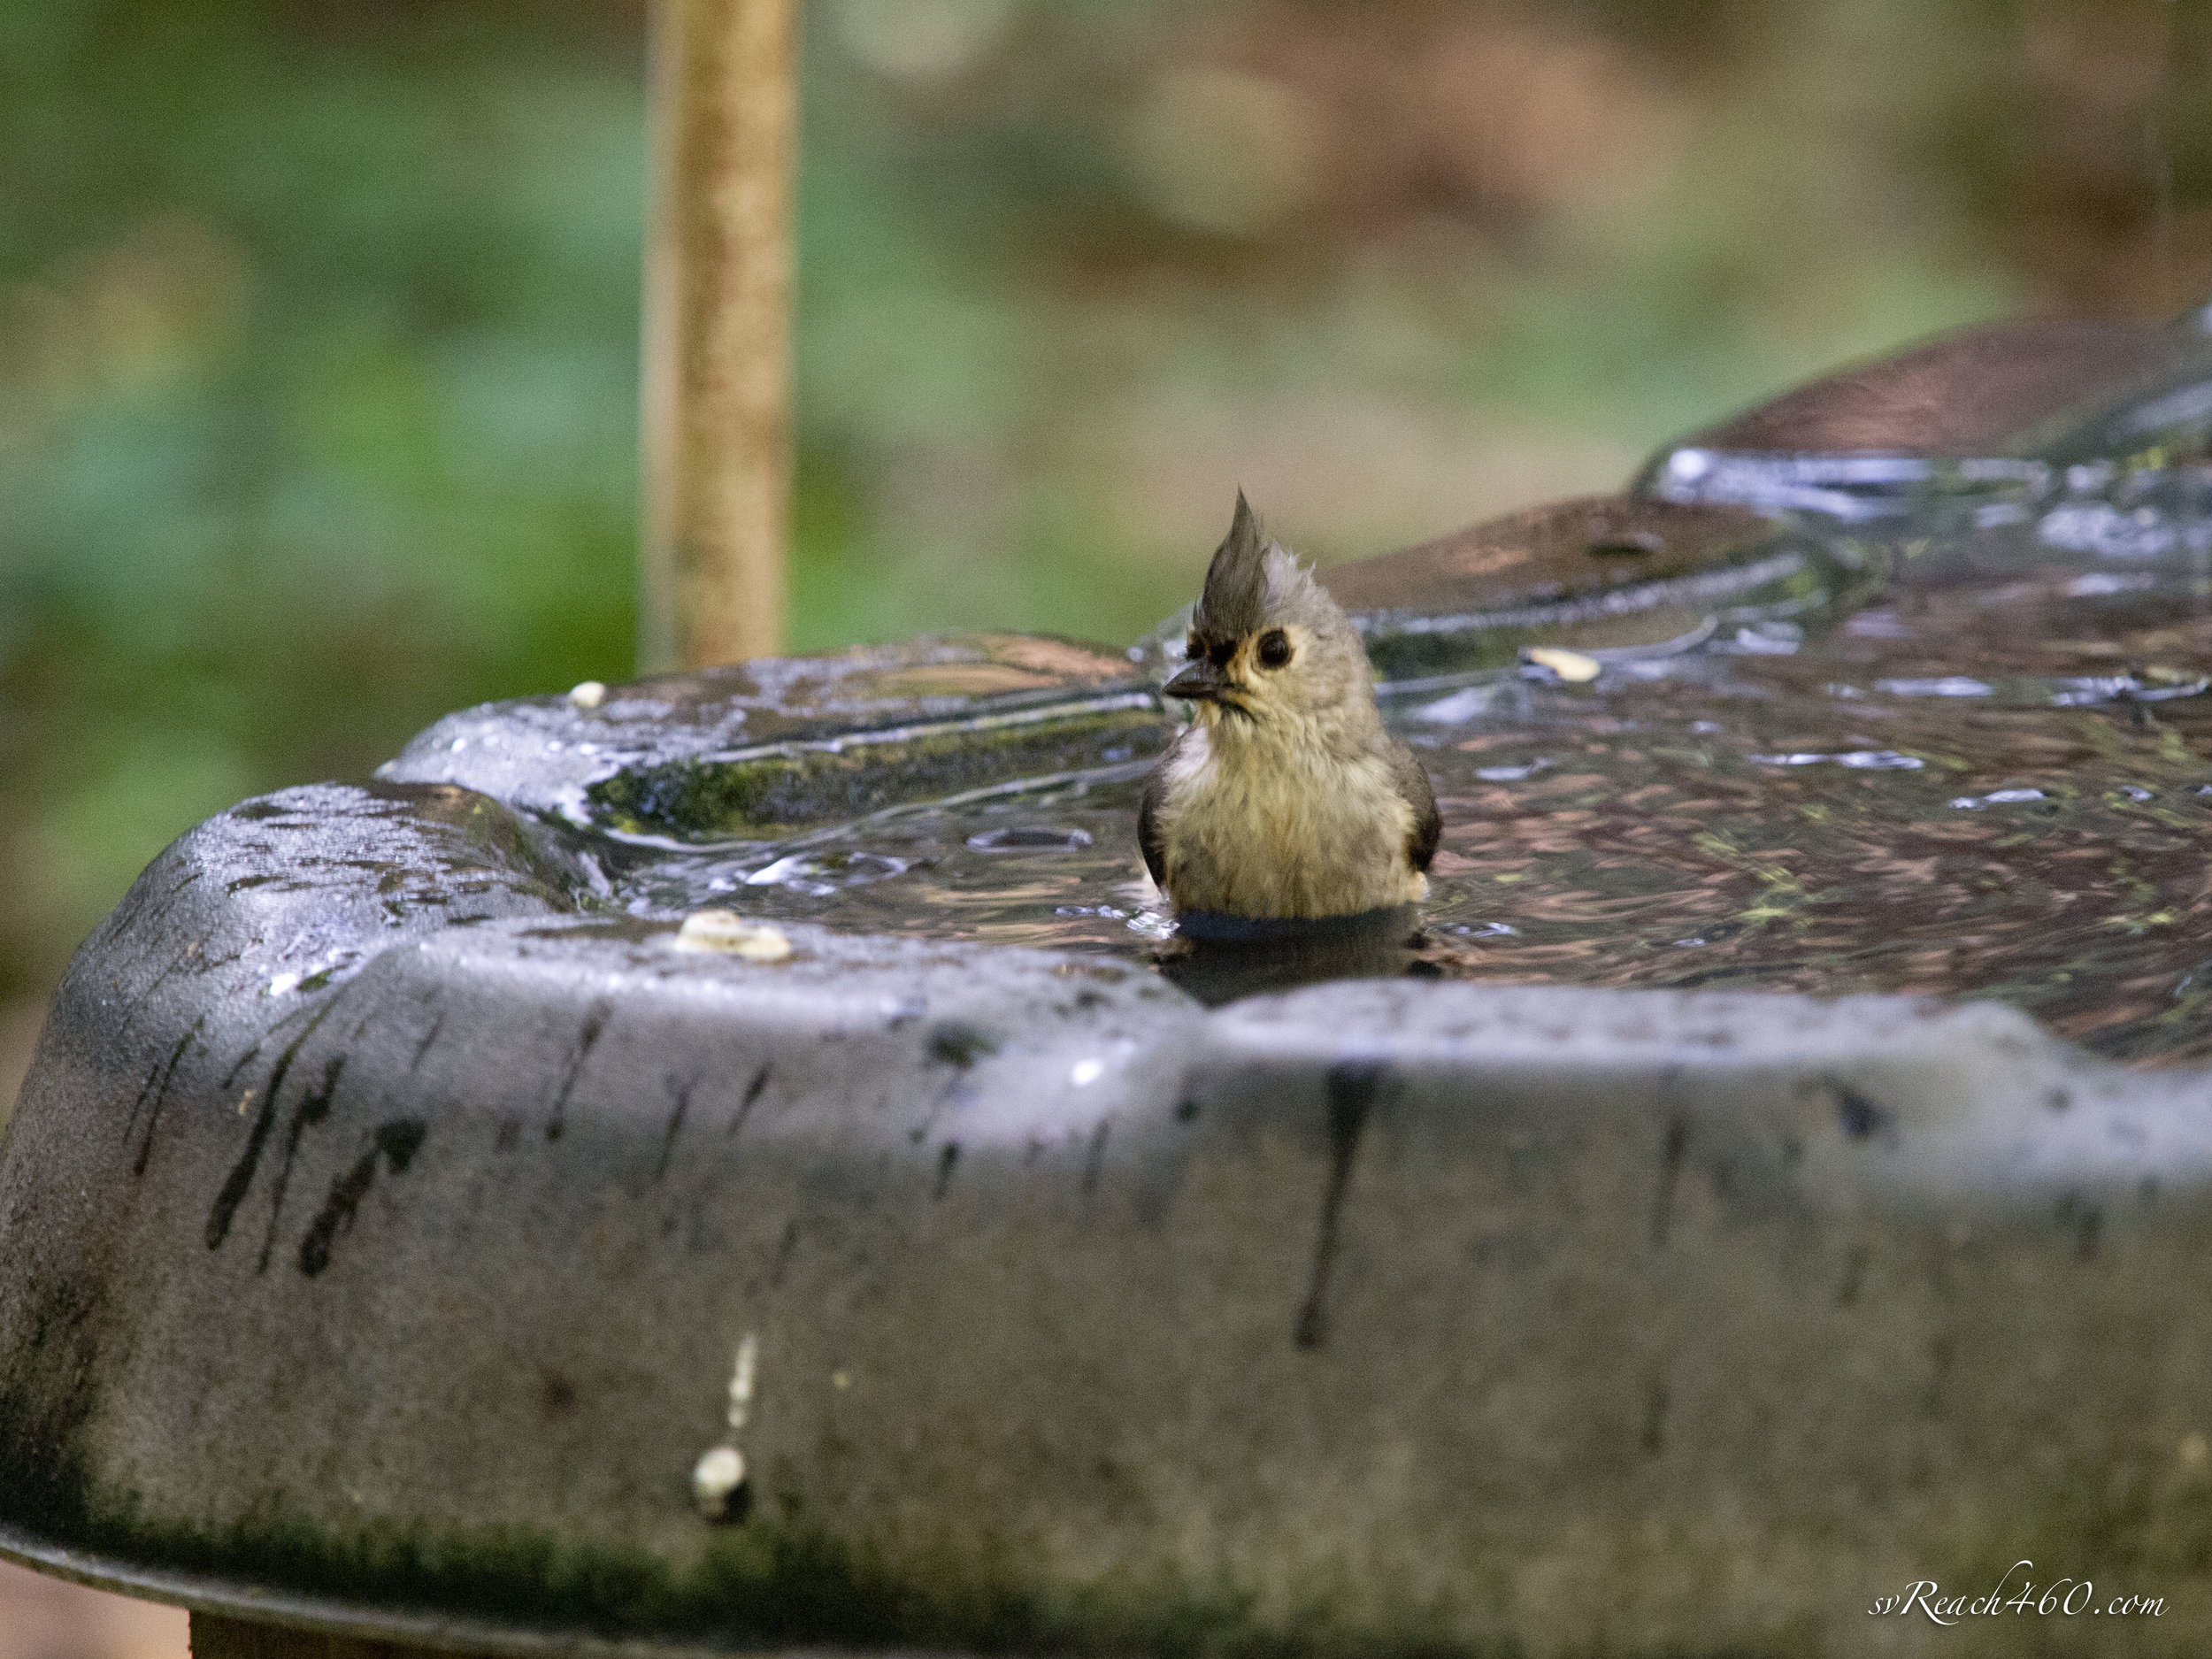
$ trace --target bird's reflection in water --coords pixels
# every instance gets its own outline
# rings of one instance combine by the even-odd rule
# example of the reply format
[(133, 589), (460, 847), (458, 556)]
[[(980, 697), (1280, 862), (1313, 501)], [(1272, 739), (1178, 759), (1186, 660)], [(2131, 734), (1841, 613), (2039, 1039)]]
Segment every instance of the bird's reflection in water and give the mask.
[(1425, 952), (1428, 945), (1417, 906), (1407, 905), (1348, 917), (1313, 921), (1252, 922), (1202, 914), (1182, 917), (1177, 937), (1157, 953), (1160, 970), (1171, 982), (1207, 1006), (1219, 1006), (1243, 997), (1335, 979), (1386, 978), (1414, 973), (1434, 977), (1443, 972)]

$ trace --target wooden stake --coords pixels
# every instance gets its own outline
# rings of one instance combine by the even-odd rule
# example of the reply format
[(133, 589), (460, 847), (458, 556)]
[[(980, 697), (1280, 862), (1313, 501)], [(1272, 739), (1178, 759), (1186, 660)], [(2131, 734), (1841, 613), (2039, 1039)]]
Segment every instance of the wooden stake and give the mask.
[(775, 653), (782, 639), (791, 460), (789, 399), (792, 234), (796, 108), (794, 0), (654, 0), (650, 66), (653, 181), (645, 267), (642, 479), (641, 666), (649, 672), (695, 667)]

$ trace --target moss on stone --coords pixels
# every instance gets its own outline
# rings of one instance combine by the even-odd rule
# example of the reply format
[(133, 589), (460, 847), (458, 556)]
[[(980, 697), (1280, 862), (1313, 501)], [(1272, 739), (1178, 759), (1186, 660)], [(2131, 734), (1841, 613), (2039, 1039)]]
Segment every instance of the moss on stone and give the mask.
[(612, 831), (677, 837), (772, 839), (809, 826), (849, 819), (889, 807), (1031, 777), (1090, 768), (1157, 753), (1173, 729), (1157, 710), (1140, 708), (1074, 715), (1013, 726), (979, 729), (961, 726), (873, 738), (863, 734), (835, 746), (788, 747), (740, 758), (687, 759), (619, 773), (589, 788), (594, 817)]

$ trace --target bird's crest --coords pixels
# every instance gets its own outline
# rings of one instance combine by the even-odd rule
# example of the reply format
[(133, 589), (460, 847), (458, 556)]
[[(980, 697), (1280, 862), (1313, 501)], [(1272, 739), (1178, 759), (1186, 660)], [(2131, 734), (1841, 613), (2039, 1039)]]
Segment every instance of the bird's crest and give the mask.
[(1270, 545), (1259, 522), (1240, 488), (1231, 531), (1213, 556), (1193, 621), (1196, 631), (1210, 638), (1229, 640), (1258, 632), (1263, 624), (1268, 588), (1265, 554)]

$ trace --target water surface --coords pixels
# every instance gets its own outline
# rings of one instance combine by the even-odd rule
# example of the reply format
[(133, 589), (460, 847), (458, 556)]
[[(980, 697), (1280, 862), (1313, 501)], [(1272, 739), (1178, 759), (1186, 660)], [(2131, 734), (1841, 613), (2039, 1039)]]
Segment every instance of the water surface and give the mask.
[[(1534, 668), (1383, 697), (1391, 725), (1418, 748), (1446, 818), (1418, 956), (1423, 970), (1472, 979), (1617, 987), (1964, 994), (2003, 999), (2094, 1050), (2128, 1062), (2162, 1063), (2212, 1056), (2212, 705), (2200, 672), (2212, 662), (2212, 575), (2188, 536), (2070, 537), (2073, 518), (1898, 546), (1893, 579), (1864, 608), (1816, 631), (1774, 621), (1717, 631), (1695, 650), (1612, 663), (1593, 686), (1569, 686)], [(1129, 761), (888, 811), (780, 841), (617, 850), (603, 860), (612, 897), (641, 914), (675, 914), (706, 904), (850, 929), (1094, 951), (1149, 963), (1173, 931), (1141, 882), (1133, 812), (1148, 759)]]

